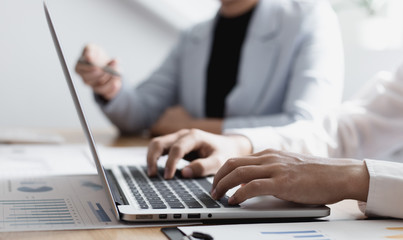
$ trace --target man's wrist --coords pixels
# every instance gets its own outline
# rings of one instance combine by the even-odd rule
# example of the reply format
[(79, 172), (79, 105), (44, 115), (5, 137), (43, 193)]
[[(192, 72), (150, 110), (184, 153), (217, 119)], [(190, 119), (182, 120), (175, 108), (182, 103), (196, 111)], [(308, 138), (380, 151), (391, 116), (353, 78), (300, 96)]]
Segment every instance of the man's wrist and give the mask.
[(345, 184), (345, 189), (347, 189), (345, 198), (358, 200), (364, 202), (368, 201), (367, 200), (369, 188), (369, 175), (368, 170), (366, 166), (365, 161), (354, 160), (348, 167), (347, 174), (349, 175)]

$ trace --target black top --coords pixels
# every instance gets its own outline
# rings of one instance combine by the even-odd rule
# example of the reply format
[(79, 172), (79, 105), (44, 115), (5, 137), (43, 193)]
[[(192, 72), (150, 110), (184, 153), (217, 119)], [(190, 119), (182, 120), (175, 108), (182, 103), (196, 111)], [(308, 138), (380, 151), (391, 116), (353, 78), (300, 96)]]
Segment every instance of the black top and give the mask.
[(206, 117), (215, 118), (223, 118), (225, 110), (225, 101), (227, 96), (231, 91), (235, 85), (237, 80), (239, 62), (243, 43), (247, 32), (249, 22), (255, 8), (252, 8), (251, 10), (240, 16), (232, 18), (227, 18), (220, 15), (215, 26), (210, 57), (207, 70), (206, 88), (205, 97), (205, 113)]

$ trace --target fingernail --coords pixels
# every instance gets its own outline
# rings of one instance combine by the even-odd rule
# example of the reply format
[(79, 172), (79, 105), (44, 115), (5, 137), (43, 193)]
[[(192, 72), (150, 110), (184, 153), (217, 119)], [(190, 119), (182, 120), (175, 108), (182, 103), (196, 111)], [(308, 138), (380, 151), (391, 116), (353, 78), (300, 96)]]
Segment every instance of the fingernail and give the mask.
[(228, 203), (232, 205), (236, 204), (235, 201), (235, 197), (233, 196), (231, 196), (228, 201)]
[(147, 172), (148, 176), (151, 176), (151, 169), (149, 168), (148, 167)]
[(169, 170), (167, 167), (164, 172), (164, 178), (167, 179), (169, 178)]
[(192, 178), (193, 176), (193, 171), (190, 167), (186, 167), (184, 168), (183, 168), (182, 172), (182, 176), (186, 178)]
[(211, 195), (215, 200), (216, 198), (216, 189), (213, 189), (211, 193)]

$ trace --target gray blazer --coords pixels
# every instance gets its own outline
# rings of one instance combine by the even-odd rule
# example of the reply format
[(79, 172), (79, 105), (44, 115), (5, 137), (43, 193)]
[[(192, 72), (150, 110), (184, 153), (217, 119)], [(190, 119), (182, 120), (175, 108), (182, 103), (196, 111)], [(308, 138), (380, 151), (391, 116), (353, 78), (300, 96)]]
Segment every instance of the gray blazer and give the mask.
[[(343, 85), (343, 51), (337, 17), (326, 0), (260, 0), (250, 22), (242, 50), (237, 84), (227, 97), (224, 124), (224, 129), (230, 128), (286, 125), (300, 119), (311, 119), (340, 103)], [(149, 127), (156, 122), (166, 108), (176, 105), (181, 105), (195, 118), (204, 118), (204, 104), (206, 71), (210, 53), (215, 19), (201, 23), (183, 32), (178, 42), (161, 66), (152, 73), (150, 77), (134, 89), (129, 87), (124, 82), (123, 87), (116, 97), (105, 105), (100, 103), (102, 109), (111, 121), (123, 132), (138, 132)]]

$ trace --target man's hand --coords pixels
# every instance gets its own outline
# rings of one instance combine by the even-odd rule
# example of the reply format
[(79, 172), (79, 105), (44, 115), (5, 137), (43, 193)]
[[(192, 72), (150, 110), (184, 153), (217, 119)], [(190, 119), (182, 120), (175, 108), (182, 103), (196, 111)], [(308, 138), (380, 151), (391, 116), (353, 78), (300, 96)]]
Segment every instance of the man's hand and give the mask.
[(366, 201), (369, 187), (369, 176), (368, 171), (364, 162), (359, 160), (345, 159), (329, 159), (297, 154), (271, 150), (267, 150), (247, 157), (234, 158), (227, 161), (217, 173), (214, 179), (212, 194), (213, 198), (218, 199), (224, 195), (228, 190), (238, 185), (242, 185), (229, 200), (229, 204), (238, 204), (250, 198), (261, 195), (271, 195), (284, 200), (309, 204), (328, 204), (337, 202), (344, 199), (354, 199), (362, 201)]
[[(82, 55), (76, 65), (76, 71), (82, 78), (84, 82), (92, 88), (94, 92), (100, 95), (107, 100), (110, 100), (115, 97), (121, 88), (122, 84), (121, 77), (116, 73), (118, 72), (117, 61), (114, 59), (110, 59), (103, 50), (99, 47), (92, 44), (88, 44), (84, 49)], [(111, 71), (107, 71), (108, 68)]]
[(230, 136), (225, 136), (217, 135), (194, 129), (184, 129), (177, 132), (165, 136), (154, 138), (149, 144), (147, 157), (148, 173), (151, 177), (157, 174), (157, 162), (159, 157), (168, 153), (168, 159), (165, 168), (164, 178), (169, 179), (173, 177), (176, 170), (176, 165), (180, 159), (184, 158), (188, 153), (195, 153), (198, 157), (182, 170), (182, 176), (186, 178), (206, 176), (215, 173), (229, 157), (241, 156), (251, 154), (252, 148), (250, 141), (245, 137), (236, 135)]

